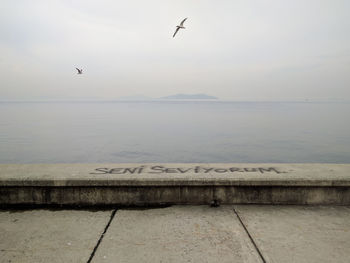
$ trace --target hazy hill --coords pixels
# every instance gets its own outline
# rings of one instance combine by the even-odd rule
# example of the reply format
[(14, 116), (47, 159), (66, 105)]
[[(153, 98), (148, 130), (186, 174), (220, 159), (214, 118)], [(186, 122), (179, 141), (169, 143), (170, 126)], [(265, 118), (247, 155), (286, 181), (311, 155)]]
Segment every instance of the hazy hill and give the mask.
[(177, 94), (175, 95), (174, 95), (162, 97), (159, 99), (170, 99), (174, 100), (178, 99), (180, 100), (189, 99), (193, 100), (194, 99), (219, 99), (216, 97), (205, 94)]

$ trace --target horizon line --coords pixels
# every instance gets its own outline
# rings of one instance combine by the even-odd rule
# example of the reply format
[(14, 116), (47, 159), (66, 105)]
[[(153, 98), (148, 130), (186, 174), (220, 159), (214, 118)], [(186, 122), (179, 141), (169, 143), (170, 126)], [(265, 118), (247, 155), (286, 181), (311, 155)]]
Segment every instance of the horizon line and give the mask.
[(342, 103), (350, 103), (350, 100), (342, 99), (319, 99), (311, 100), (313, 99), (297, 100), (298, 99), (292, 100), (245, 100), (223, 99), (175, 99), (153, 98), (148, 99), (15, 99), (1, 100), (0, 98), (0, 103), (39, 103), (44, 102), (42, 103), (49, 102), (174, 102), (179, 101), (186, 102), (197, 102), (195, 101), (202, 102), (261, 102), (282, 103), (280, 102), (289, 103), (319, 103), (323, 102)]

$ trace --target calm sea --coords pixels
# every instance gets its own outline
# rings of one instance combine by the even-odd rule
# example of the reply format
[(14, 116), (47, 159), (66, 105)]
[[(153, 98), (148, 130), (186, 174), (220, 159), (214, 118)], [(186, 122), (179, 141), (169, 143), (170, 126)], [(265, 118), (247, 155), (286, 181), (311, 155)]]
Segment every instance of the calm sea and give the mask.
[(236, 102), (204, 101), (175, 101), (149, 101), (145, 102), (29, 102), (0, 102), (0, 163), (43, 163), (138, 162), (304, 162), (350, 163), (350, 103)]

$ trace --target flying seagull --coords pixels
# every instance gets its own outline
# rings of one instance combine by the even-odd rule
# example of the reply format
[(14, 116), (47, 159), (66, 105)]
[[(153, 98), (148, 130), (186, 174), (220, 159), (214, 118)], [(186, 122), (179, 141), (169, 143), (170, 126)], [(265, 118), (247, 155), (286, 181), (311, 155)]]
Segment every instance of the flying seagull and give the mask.
[(79, 72), (76, 74), (82, 74), (82, 69), (80, 69), (76, 68), (76, 70)]
[(183, 25), (187, 18), (186, 18), (179, 24), (181, 25), (176, 26), (176, 30), (174, 34), (173, 35), (173, 39), (177, 33), (178, 32), (180, 28), (185, 29), (185, 27)]

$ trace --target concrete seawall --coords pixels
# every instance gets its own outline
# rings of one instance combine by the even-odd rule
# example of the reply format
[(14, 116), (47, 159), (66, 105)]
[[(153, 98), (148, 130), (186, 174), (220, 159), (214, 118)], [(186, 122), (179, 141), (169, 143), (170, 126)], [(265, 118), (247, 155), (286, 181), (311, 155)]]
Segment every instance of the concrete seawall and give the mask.
[(350, 205), (350, 164), (221, 164), (178, 164), (171, 163), (167, 164), (4, 164), (0, 165), (0, 206), (23, 205), (67, 205), (88, 206), (107, 205), (130, 206), (184, 204), (208, 204), (212, 203), (229, 204), (323, 204)]

